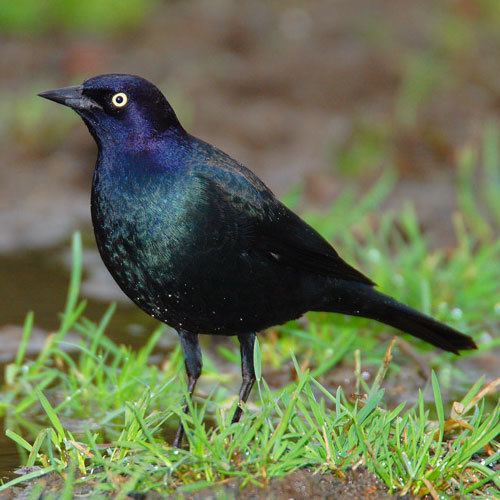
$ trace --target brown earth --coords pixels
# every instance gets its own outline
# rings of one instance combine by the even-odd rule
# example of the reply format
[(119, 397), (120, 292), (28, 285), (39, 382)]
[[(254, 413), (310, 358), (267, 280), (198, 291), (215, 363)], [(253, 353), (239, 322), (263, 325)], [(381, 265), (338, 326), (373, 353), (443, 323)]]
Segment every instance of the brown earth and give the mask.
[(241, 490), (238, 481), (231, 481), (222, 486), (199, 491), (193, 494), (181, 496), (187, 500), (214, 500), (220, 498), (232, 498), (240, 500), (255, 500), (263, 498), (274, 500), (305, 499), (337, 499), (341, 498), (354, 499), (379, 500), (390, 497), (385, 486), (372, 474), (363, 468), (347, 471), (344, 478), (330, 473), (315, 473), (308, 469), (300, 470), (290, 474), (283, 478), (273, 478), (266, 487), (259, 487), (250, 485)]
[[(386, 488), (377, 478), (363, 467), (359, 467), (344, 474), (322, 473), (316, 473), (309, 469), (305, 469), (294, 472), (283, 478), (273, 478), (265, 485), (258, 486), (251, 484), (241, 488), (241, 480), (229, 480), (213, 487), (200, 490), (194, 493), (185, 494), (181, 491), (168, 496), (151, 493), (146, 494), (136, 493), (129, 494), (126, 498), (138, 500), (155, 500), (161, 498), (175, 498), (189, 500), (215, 500), (221, 498), (244, 500), (255, 500), (263, 498), (274, 500), (325, 499), (356, 499), (377, 500), (391, 497)], [(0, 499), (13, 499), (20, 500), (29, 498), (36, 488), (39, 498), (60, 493), (64, 485), (61, 477), (52, 473), (40, 479), (31, 481), (27, 488), (12, 488), (0, 494)], [(92, 484), (75, 488), (74, 495), (79, 497), (92, 495)], [(19, 472), (25, 473), (30, 472), (25, 468)]]

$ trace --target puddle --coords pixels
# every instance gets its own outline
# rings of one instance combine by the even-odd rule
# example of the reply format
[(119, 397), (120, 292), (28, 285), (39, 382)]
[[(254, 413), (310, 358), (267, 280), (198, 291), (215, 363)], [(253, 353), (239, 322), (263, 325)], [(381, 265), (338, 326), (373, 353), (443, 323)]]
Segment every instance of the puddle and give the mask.
[[(6, 482), (17, 476), (13, 471), (19, 466), (21, 465), (20, 458), (17, 448), (14, 442), (5, 436), (4, 432), (0, 432), (0, 480)], [(4, 430), (4, 424), (3, 419), (0, 419), (0, 428)]]
[[(27, 311), (32, 309), (35, 314), (35, 323), (37, 327), (48, 332), (55, 330), (58, 326), (58, 317), (64, 306), (69, 278), (69, 269), (64, 263), (67, 249), (66, 245), (39, 250), (22, 251), (12, 255), (0, 255), (0, 296), (9, 300), (0, 302), (0, 327), (7, 325), (22, 325)], [(87, 300), (86, 317), (94, 321), (98, 321), (112, 300), (123, 298), (117, 305), (117, 310), (107, 330), (108, 336), (117, 342), (130, 345), (135, 348), (142, 346), (146, 338), (144, 334), (158, 326), (158, 322), (147, 315), (131, 304), (125, 297), (114, 295), (114, 287), (108, 292), (105, 287), (96, 282), (100, 280), (107, 283), (106, 277), (95, 278), (95, 271), (91, 268), (84, 275), (92, 278), (89, 282), (85, 279), (82, 288), (95, 288), (95, 295), (100, 295), (100, 299), (94, 298), (88, 292), (83, 294)], [(12, 329), (13, 334), (20, 335), (20, 329)], [(14, 347), (19, 338), (11, 339)]]

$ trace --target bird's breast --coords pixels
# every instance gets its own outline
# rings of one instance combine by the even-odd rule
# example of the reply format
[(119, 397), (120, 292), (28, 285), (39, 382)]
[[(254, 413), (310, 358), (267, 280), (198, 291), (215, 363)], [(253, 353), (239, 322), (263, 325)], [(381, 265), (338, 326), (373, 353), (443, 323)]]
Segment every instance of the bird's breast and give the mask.
[(178, 272), (176, 255), (180, 249), (188, 243), (190, 236), (183, 221), (184, 217), (183, 203), (178, 194), (164, 183), (156, 182), (152, 178), (144, 180), (118, 176), (112, 179), (95, 172), (91, 202), (92, 219), (97, 245), (104, 263), (118, 284), (129, 297), (144, 308), (149, 309), (158, 304), (157, 291), (161, 288), (168, 295), (168, 288), (176, 288), (175, 277)]

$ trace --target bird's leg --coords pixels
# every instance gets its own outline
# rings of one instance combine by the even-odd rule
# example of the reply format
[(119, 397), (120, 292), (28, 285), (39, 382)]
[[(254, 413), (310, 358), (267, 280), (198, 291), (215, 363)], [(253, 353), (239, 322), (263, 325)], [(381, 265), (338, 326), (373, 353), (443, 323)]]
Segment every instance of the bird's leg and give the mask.
[[(202, 356), (198, 340), (198, 336), (199, 335), (180, 330), (178, 333), (180, 337), (185, 363), (185, 367), (188, 379), (188, 386), (189, 396), (191, 397), (194, 391), (197, 381), (200, 376), (202, 368)], [(179, 448), (181, 447), (184, 434), (184, 429), (182, 423), (180, 423), (174, 440), (173, 446)], [(187, 402), (184, 408), (184, 413), (188, 413), (189, 407)]]
[(254, 363), (254, 345), (256, 336), (253, 332), (252, 334), (240, 335), (238, 337), (240, 344), (242, 379), (242, 383), (239, 394), (239, 403), (233, 416), (232, 423), (238, 422), (242, 413), (244, 404), (247, 400), (255, 380)]

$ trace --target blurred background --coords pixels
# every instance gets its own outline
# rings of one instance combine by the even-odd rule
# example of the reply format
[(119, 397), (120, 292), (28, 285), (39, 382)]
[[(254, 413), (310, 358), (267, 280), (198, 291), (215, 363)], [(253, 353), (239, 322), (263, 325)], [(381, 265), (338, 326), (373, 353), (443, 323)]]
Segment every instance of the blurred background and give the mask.
[(122, 72), (138, 74), (156, 83), (164, 91), (188, 130), (221, 148), (251, 168), (281, 197), (301, 187), (299, 210), (322, 209), (332, 204), (340, 193), (354, 185), (365, 191), (384, 173), (394, 172), (398, 181), (383, 208), (399, 209), (411, 200), (433, 247), (451, 247), (455, 244), (452, 217), (456, 204), (457, 164), (464, 147), (478, 143), (486, 125), (496, 119), (500, 111), (500, 2), (496, 0), (380, 0), (237, 1), (221, 0), (154, 1), (150, 0), (19, 0), (1, 1), (0, 9), (0, 334), (3, 358), (18, 347), (20, 325), (28, 309), (35, 309), (40, 343), (55, 325), (67, 291), (69, 235), (76, 229), (82, 230), (86, 247), (84, 295), (90, 299), (86, 315), (96, 319), (111, 299), (121, 303), (112, 331), (124, 341), (141, 343), (140, 334), (152, 321), (127, 302), (106, 273), (95, 250), (90, 226), (89, 197), (96, 146), (76, 114), (36, 97), (39, 91), (78, 83), (98, 73)]

